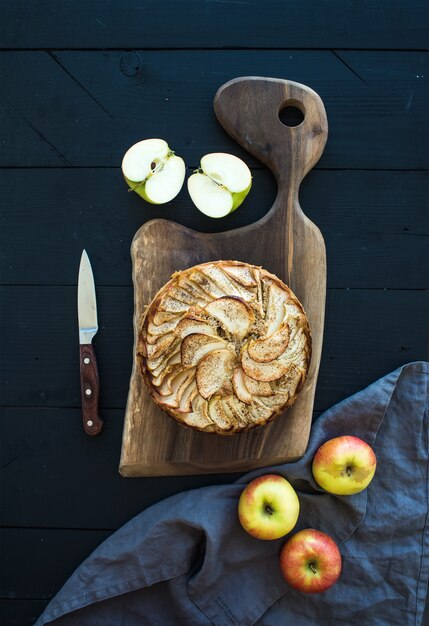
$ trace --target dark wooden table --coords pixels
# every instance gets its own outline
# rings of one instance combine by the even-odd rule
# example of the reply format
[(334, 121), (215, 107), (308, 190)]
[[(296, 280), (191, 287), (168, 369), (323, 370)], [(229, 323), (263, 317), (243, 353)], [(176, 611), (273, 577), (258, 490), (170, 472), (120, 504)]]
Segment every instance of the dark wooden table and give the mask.
[[(78, 564), (112, 532), (144, 508), (180, 490), (233, 480), (231, 475), (125, 480), (117, 474), (125, 405), (132, 360), (132, 294), (129, 246), (135, 231), (148, 219), (163, 216), (203, 231), (225, 230), (254, 222), (270, 208), (277, 189), (270, 173), (235, 144), (218, 124), (211, 109), (216, 89), (230, 78), (249, 74), (285, 78), (309, 85), (324, 98), (331, 132), (323, 158), (301, 186), (301, 205), (323, 232), (328, 254), (328, 294), (324, 348), (316, 398), (316, 414), (406, 362), (428, 358), (427, 244), (428, 220), (428, 5), (424, 0), (315, 0), (215, 1), (3, 0), (1, 58), (1, 246), (2, 268), (1, 279), (2, 533), (1, 624), (30, 625)], [(226, 150), (245, 158), (253, 168), (253, 191), (239, 211), (220, 221), (209, 220), (194, 208), (185, 190), (167, 207), (152, 207), (127, 191), (119, 170), (122, 157), (129, 145), (147, 137), (162, 137), (185, 159), (190, 174), (205, 153)], [(92, 261), (97, 287), (100, 330), (95, 341), (99, 362), (105, 431), (93, 440), (83, 433), (81, 423), (76, 310), (76, 287), (79, 258), (85, 246)]]

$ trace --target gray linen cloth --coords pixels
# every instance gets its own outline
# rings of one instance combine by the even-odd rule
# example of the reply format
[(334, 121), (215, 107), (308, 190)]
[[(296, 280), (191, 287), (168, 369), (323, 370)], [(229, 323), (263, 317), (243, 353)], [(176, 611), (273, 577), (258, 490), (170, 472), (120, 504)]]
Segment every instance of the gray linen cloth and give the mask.
[[(420, 625), (425, 602), (429, 569), (428, 506), (428, 422), (429, 362), (416, 362), (404, 366), (325, 412), (313, 425), (306, 455), (297, 462), (258, 470), (244, 476), (233, 484), (201, 488), (176, 495), (160, 502), (139, 514), (100, 545), (69, 579), (38, 620), (37, 626), (52, 623), (56, 626), (203, 626), (207, 625), (224, 626), (307, 626), (335, 624), (385, 626)], [(264, 542), (251, 537), (241, 528), (237, 516), (238, 496), (251, 479), (269, 472), (281, 474), (293, 484), (299, 494), (301, 510), (296, 530), (311, 526), (328, 533), (338, 542), (343, 560), (343, 570), (339, 581), (325, 593), (307, 596), (289, 588), (279, 571), (278, 556), (285, 539)], [(376, 474), (368, 489), (356, 495), (343, 497), (326, 494), (314, 481), (311, 470), (312, 457), (323, 441), (344, 434), (354, 434), (374, 447), (378, 462)]]

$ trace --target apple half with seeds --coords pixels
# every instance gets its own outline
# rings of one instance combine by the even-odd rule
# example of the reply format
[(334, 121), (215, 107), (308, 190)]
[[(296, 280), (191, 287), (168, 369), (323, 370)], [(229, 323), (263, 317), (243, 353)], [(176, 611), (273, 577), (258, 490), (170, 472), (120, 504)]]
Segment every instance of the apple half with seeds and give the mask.
[(163, 204), (169, 202), (178, 195), (184, 183), (186, 168), (183, 159), (175, 154), (169, 147), (166, 141), (154, 138), (140, 141), (128, 149), (122, 160), (122, 171), (130, 191), (134, 191), (150, 204)]
[(236, 156), (225, 153), (210, 153), (201, 158), (200, 167), (188, 180), (188, 191), (195, 206), (204, 214), (213, 218), (220, 218), (229, 214), (241, 205), (251, 188), (252, 182), (251, 172), (246, 164)]
[(282, 413), (296, 400), (308, 373), (311, 351), (311, 337), (306, 315), (298, 299), (282, 281), (262, 268), (238, 261), (211, 261), (177, 272), (158, 292), (138, 322), (137, 363), (152, 398), (161, 409), (181, 424), (203, 432), (230, 435), (262, 426)]

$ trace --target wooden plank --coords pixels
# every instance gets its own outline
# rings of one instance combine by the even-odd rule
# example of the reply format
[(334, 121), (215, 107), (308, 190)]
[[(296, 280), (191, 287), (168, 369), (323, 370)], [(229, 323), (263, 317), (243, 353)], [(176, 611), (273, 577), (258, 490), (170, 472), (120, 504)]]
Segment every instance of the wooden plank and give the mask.
[[(427, 359), (428, 320), (428, 294), (422, 290), (351, 290), (328, 290), (324, 345), (315, 406), (315, 410), (323, 410), (404, 363), (412, 360)], [(52, 407), (80, 407), (80, 399), (76, 298), (76, 287), (3, 287), (0, 291), (2, 306), (1, 340), (2, 348), (1, 396), (3, 406)], [(97, 291), (100, 329), (95, 339), (101, 382), (101, 404), (103, 408), (125, 408), (132, 362), (132, 323), (133, 301), (132, 289), (125, 287), (99, 287)], [(18, 336), (20, 349), (16, 349)]]
[(0, 130), (3, 149), (0, 162), (2, 166), (24, 167), (35, 166), (119, 166), (127, 148), (141, 138), (155, 136), (164, 137), (192, 168), (206, 152), (232, 151), (249, 160), (249, 155), (225, 134), (213, 116), (213, 100), (216, 90), (230, 78), (249, 75), (270, 76), (292, 80), (308, 85), (323, 98), (331, 131), (327, 147), (319, 165), (323, 168), (420, 169), (427, 167), (429, 132), (426, 115), (429, 105), (427, 54), (416, 52), (363, 53), (362, 62), (357, 52), (347, 59), (344, 52), (314, 51), (199, 51), (153, 51), (138, 50), (130, 52), (119, 51), (39, 52), (1, 52), (1, 83), (6, 87), (0, 115)]
[[(178, 492), (210, 485), (228, 483), (238, 478), (239, 474), (209, 475), (179, 477), (169, 480), (163, 478), (126, 480), (119, 475), (118, 468), (122, 436), (124, 410), (104, 410), (105, 428), (98, 438), (90, 438), (82, 432), (80, 409), (31, 408), (8, 408), (0, 409), (1, 438), (2, 496), (9, 506), (2, 508), (0, 524), (4, 526), (105, 529), (114, 530), (151, 505)], [(94, 499), (94, 487), (98, 495)]]
[(38, 618), (42, 613), (48, 603), (49, 599), (0, 599), (0, 623), (6, 626), (33, 626)]
[(0, 598), (17, 598), (37, 599), (48, 598), (54, 595), (66, 580), (87, 556), (103, 541), (110, 535), (111, 531), (91, 530), (58, 530), (1, 528), (0, 533), (3, 565), (8, 575), (0, 579)]
[(425, 49), (427, 45), (427, 4), (421, 0), (416, 0), (411, 4), (404, 0), (386, 0), (381, 4), (375, 0), (364, 0), (360, 2), (323, 0), (297, 3), (290, 0), (270, 0), (268, 11), (265, 3), (204, 0), (200, 2), (167, 0), (162, 3), (150, 0), (137, 4), (127, 0), (117, 3), (100, 0), (75, 0), (71, 3), (63, 0), (3, 0), (3, 22), (2, 47), (11, 48), (82, 48), (136, 47), (155, 48), (199, 47), (208, 48), (241, 47), (272, 48), (295, 47), (324, 48), (340, 47), (349, 48), (370, 48)]
[[(253, 187), (244, 204), (227, 218), (216, 220), (206, 217), (194, 207), (185, 187), (173, 202), (159, 207), (145, 203), (135, 194), (127, 193), (125, 184), (115, 169), (56, 169), (0, 170), (3, 267), (1, 277), (2, 284), (76, 285), (80, 254), (84, 246), (90, 254), (97, 285), (131, 285), (131, 260), (129, 250), (132, 237), (143, 222), (155, 218), (166, 218), (203, 232), (215, 232), (245, 226), (263, 217), (273, 202), (276, 194), (276, 183), (267, 168), (253, 170)], [(427, 266), (424, 262), (428, 243), (427, 199), (429, 194), (429, 174), (425, 172), (329, 171), (318, 170), (310, 173), (303, 183), (300, 194), (301, 205), (306, 215), (321, 228), (326, 243), (328, 262), (328, 286), (332, 288), (422, 288), (428, 286)]]

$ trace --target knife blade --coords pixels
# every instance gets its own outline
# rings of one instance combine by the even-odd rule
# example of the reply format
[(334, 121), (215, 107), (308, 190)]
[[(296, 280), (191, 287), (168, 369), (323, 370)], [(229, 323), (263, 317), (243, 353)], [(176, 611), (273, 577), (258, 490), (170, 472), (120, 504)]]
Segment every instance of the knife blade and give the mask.
[(78, 318), (80, 353), (80, 372), (83, 426), (85, 431), (88, 435), (97, 435), (103, 429), (103, 422), (99, 414), (99, 380), (97, 364), (92, 340), (98, 330), (97, 306), (94, 279), (90, 262), (87, 253), (83, 250), (80, 263), (78, 279)]

